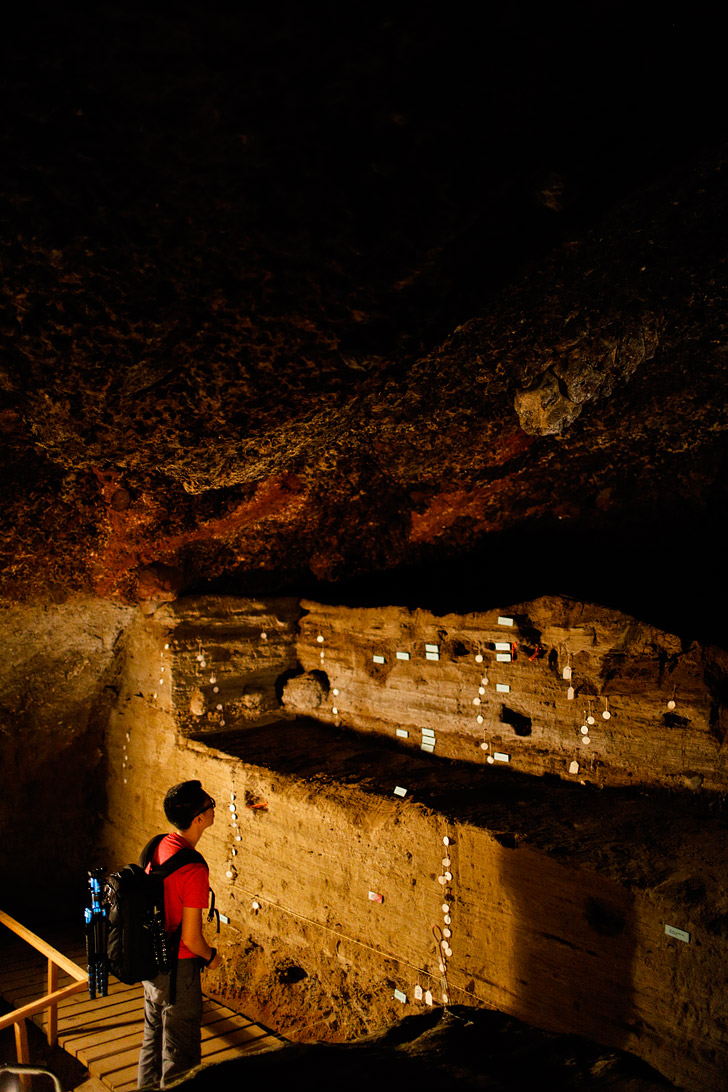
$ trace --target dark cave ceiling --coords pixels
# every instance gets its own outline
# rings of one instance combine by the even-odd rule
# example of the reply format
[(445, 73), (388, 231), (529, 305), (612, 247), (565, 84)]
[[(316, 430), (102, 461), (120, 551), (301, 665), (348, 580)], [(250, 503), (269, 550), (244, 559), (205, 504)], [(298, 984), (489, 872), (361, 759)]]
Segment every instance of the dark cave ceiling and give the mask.
[(720, 535), (726, 499), (726, 188), (723, 137), (713, 117), (725, 98), (717, 32), (693, 18), (636, 14), (632, 5), (605, 2), (534, 12), (520, 4), (490, 4), (479, 15), (457, 6), (255, 4), (208, 11), (197, 5), (24, 8), (3, 41), (2, 323), (0, 436), (4, 487), (1, 591), (11, 599), (59, 598), (74, 590), (155, 602), (183, 590), (288, 591), (478, 607), (553, 591), (593, 599), (719, 640), (726, 600)]

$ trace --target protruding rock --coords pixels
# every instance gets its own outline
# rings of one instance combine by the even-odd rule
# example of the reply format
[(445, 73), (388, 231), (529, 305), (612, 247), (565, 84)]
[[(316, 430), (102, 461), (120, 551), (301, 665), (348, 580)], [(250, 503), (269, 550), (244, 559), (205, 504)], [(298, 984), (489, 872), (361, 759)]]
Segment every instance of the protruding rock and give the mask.
[(162, 603), (174, 601), (180, 593), (183, 583), (183, 578), (180, 570), (175, 567), (160, 563), (154, 563), (140, 570), (137, 585), (137, 595), (142, 611), (147, 614), (152, 614)]
[(310, 715), (312, 709), (318, 708), (327, 697), (329, 692), (328, 677), (322, 672), (313, 670), (289, 679), (283, 688), (282, 701), (287, 710)]

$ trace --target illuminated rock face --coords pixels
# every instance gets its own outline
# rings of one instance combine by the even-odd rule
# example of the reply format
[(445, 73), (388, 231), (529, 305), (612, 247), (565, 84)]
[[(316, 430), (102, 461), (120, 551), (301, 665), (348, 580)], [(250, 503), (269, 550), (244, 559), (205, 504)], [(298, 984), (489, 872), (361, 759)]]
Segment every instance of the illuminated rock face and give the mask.
[[(220, 910), (229, 920), (219, 939), (227, 960), (210, 988), (271, 1025), (312, 1038), (349, 1038), (448, 997), (456, 1003), (489, 1005), (550, 1030), (573, 1031), (630, 1050), (687, 1088), (705, 1088), (706, 1071), (719, 1088), (727, 1044), (713, 1014), (725, 993), (713, 970), (725, 960), (726, 849), (718, 795), (704, 791), (665, 795), (659, 785), (686, 785), (675, 751), (655, 750), (647, 710), (659, 719), (673, 693), (689, 716), (683, 731), (683, 752), (705, 763), (704, 783), (722, 778), (720, 761), (707, 771), (711, 691), (721, 660), (696, 647), (684, 653), (670, 636), (594, 606), (547, 599), (478, 615), (438, 617), (393, 609), (360, 611), (291, 600), (249, 601), (212, 597), (169, 605), (130, 627), (118, 698), (107, 729), (108, 797), (105, 862), (125, 861), (160, 826), (163, 789), (176, 780), (198, 776), (219, 803), (205, 846)], [(587, 757), (566, 687), (595, 686), (608, 663), (610, 720), (595, 693), (594, 758)], [(493, 719), (500, 701), (472, 705), (470, 679), (484, 669), (492, 687), (510, 671), (512, 720)], [(189, 714), (190, 692), (209, 702), (210, 674), (221, 681), (222, 710), (196, 717)], [(288, 693), (317, 720), (270, 713)], [(518, 658), (499, 662), (490, 646), (502, 636)], [(259, 717), (240, 703), (252, 682), (260, 699)], [(609, 786), (629, 781), (628, 748), (640, 792)], [(509, 748), (511, 762), (487, 764), (497, 745)], [(434, 724), (435, 751), (422, 750), (427, 724)], [(642, 712), (627, 711), (642, 694)], [(572, 679), (562, 678), (571, 654)], [(442, 762), (447, 753), (470, 761)], [(484, 732), (493, 750), (478, 747)], [(581, 770), (568, 773), (575, 754)], [(540, 643), (545, 655), (528, 659)]]

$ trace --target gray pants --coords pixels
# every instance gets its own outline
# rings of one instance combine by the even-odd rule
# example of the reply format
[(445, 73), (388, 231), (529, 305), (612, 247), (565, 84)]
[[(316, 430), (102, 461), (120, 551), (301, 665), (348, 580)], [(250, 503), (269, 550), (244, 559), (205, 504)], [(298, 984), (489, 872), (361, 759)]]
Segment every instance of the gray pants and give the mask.
[(160, 974), (153, 980), (143, 982), (145, 1000), (143, 1041), (139, 1060), (138, 1089), (164, 1088), (167, 1083), (199, 1064), (201, 1059), (201, 1031), (202, 999), (200, 975), (200, 961), (196, 958), (178, 959), (175, 1003), (170, 1005), (170, 974)]

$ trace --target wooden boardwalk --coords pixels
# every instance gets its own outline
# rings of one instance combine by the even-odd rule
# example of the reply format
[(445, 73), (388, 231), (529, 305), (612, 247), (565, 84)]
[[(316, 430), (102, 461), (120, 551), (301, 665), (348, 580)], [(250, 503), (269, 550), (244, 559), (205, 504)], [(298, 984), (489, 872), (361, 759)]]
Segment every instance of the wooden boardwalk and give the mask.
[[(137, 1065), (143, 1030), (143, 993), (141, 985), (127, 986), (111, 978), (107, 997), (91, 1001), (85, 991), (70, 997), (58, 1005), (58, 1043), (110, 1089), (126, 1092), (137, 1087)], [(280, 1047), (284, 1041), (267, 1029), (206, 996), (203, 1000), (202, 1039), (202, 1063), (213, 1063), (242, 1055)], [(15, 1008), (36, 1000), (46, 992), (47, 961), (43, 956), (2, 929), (0, 939), (0, 995)], [(85, 967), (85, 952), (82, 947), (55, 940), (56, 947), (81, 967)], [(71, 978), (60, 970), (58, 988), (71, 983)], [(45, 1030), (45, 1015), (33, 1018)]]

